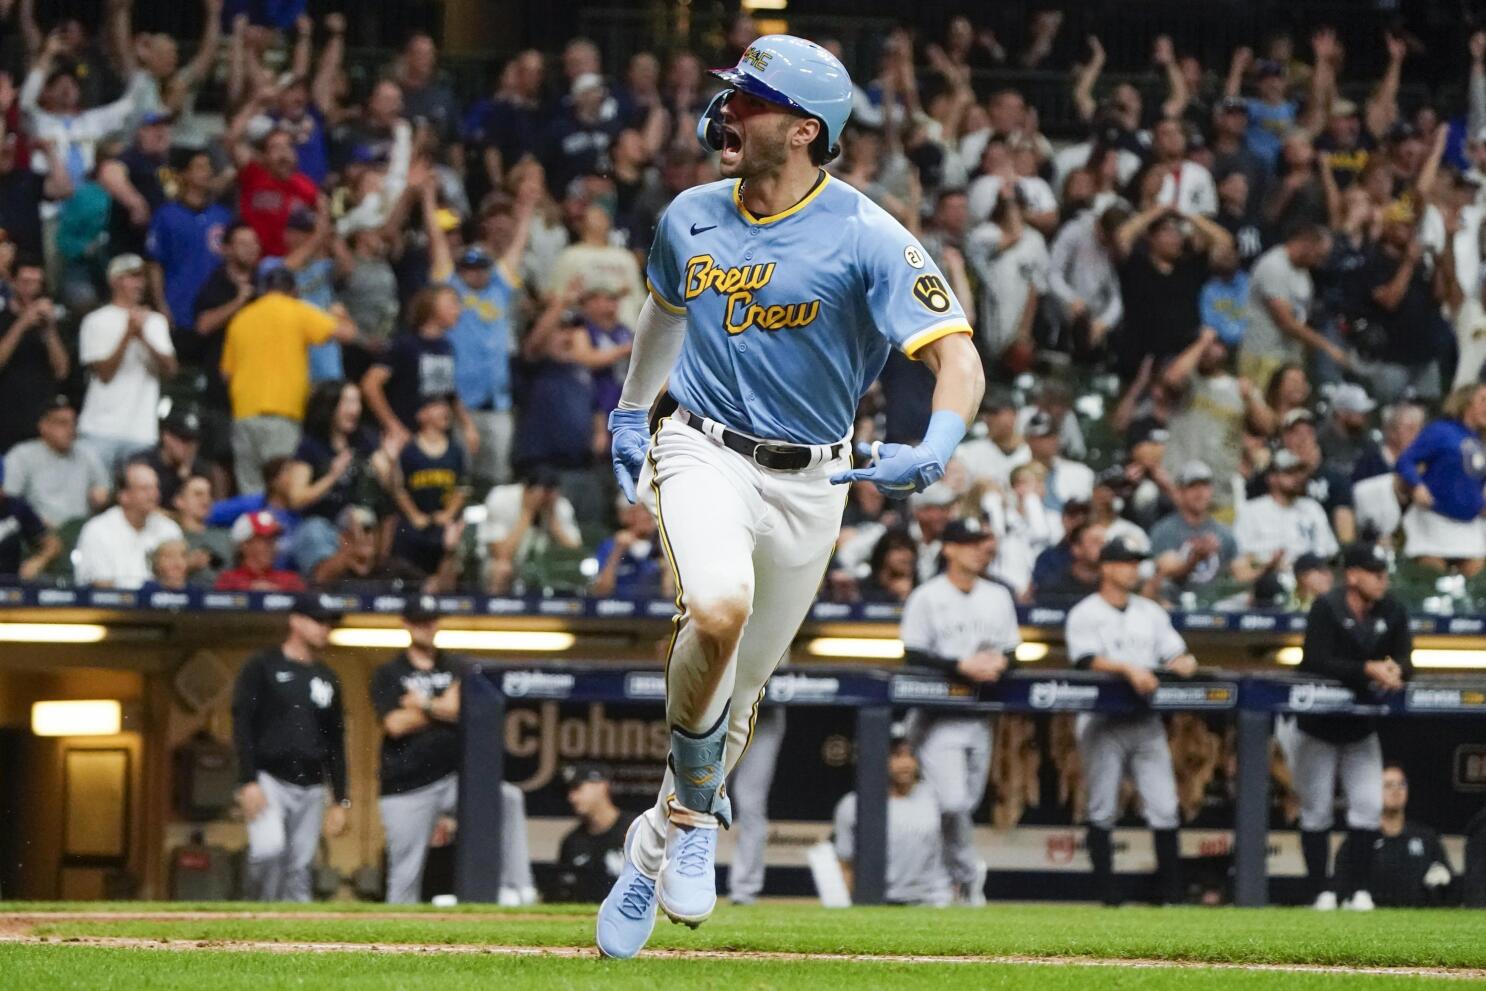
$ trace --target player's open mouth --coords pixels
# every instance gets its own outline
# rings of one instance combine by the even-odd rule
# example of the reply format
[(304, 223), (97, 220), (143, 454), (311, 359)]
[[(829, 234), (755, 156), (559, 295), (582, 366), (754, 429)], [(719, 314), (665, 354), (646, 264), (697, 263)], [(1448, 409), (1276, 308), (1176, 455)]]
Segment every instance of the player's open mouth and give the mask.
[(723, 125), (723, 139), (722, 156), (732, 158), (738, 156), (741, 152), (743, 140), (741, 131), (730, 125)]

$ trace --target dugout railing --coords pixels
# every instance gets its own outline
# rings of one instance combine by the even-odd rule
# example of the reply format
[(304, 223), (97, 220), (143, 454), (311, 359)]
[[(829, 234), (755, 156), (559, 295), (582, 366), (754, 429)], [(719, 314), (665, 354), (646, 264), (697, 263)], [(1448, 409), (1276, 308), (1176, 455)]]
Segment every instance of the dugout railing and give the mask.
[[(1138, 697), (1123, 678), (1075, 670), (1016, 670), (997, 683), (977, 689), (930, 673), (836, 665), (801, 665), (778, 672), (767, 687), (767, 703), (796, 707), (846, 707), (855, 710), (857, 821), (854, 901), (859, 904), (882, 904), (886, 872), (888, 782), (887, 763), (893, 713), (906, 707), (1016, 713), (1093, 712), (1115, 714), (1145, 711), (1231, 714), (1236, 723), (1236, 787), (1233, 832), (1234, 902), (1242, 907), (1267, 905), (1266, 843), (1269, 829), (1270, 745), (1276, 715), (1358, 714), (1395, 718), (1486, 716), (1486, 676), (1420, 676), (1395, 695), (1360, 699), (1338, 683), (1284, 674), (1242, 674), (1204, 669), (1190, 679), (1165, 678), (1149, 699)], [(505, 718), (508, 700), (664, 704), (664, 673), (658, 668), (603, 665), (477, 663), (463, 680), (461, 725), (463, 757), (459, 796), (460, 835), (456, 855), (456, 892), (461, 901), (496, 902), (499, 889), (502, 816), (500, 784), (504, 778)]]

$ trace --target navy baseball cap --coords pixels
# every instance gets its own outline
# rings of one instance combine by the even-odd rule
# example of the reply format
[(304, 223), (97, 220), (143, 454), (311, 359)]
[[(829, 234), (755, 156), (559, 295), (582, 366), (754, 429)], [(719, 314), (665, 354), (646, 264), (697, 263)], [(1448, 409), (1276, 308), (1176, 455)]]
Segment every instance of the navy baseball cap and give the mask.
[(140, 127), (174, 123), (174, 114), (161, 110), (146, 112), (140, 120)]
[(987, 539), (993, 535), (992, 531), (976, 518), (955, 519), (947, 523), (941, 535), (941, 542), (948, 544), (957, 544), (978, 543)]
[(1293, 573), (1297, 576), (1312, 571), (1329, 569), (1330, 565), (1326, 559), (1313, 552), (1308, 552), (1299, 556), (1295, 561), (1292, 568)]
[(297, 614), (326, 625), (337, 625), (345, 615), (339, 608), (333, 605), (320, 593), (307, 592), (299, 594), (290, 610), (291, 614)]
[(1146, 417), (1133, 422), (1127, 431), (1126, 442), (1131, 449), (1143, 443), (1149, 443), (1166, 444), (1169, 439), (1169, 433), (1159, 420), (1152, 417)]
[(608, 770), (602, 765), (592, 762), (581, 762), (565, 766), (561, 772), (561, 778), (566, 789), (571, 790), (582, 784), (590, 782), (606, 782), (610, 781), (611, 776)]
[(1099, 558), (1099, 563), (1134, 563), (1146, 560), (1149, 556), (1146, 551), (1123, 537), (1114, 537), (1104, 544), (1100, 551)]
[(314, 231), (316, 224), (316, 215), (311, 211), (302, 207), (297, 207), (291, 211), (287, 219), (286, 225), (288, 229), (306, 232)]
[(407, 599), (401, 614), (405, 621), (411, 623), (423, 623), (435, 621), (441, 618), (442, 612), (435, 597), (427, 595), (414, 595)]
[(183, 406), (174, 406), (161, 422), (161, 428), (176, 436), (188, 441), (200, 440), (202, 428), (200, 416), (193, 410)]
[(1385, 573), (1390, 569), (1386, 552), (1375, 543), (1359, 543), (1352, 544), (1345, 548), (1342, 555), (1344, 569), (1359, 568), (1378, 574)]
[(478, 245), (471, 245), (462, 252), (456, 261), (456, 267), (463, 268), (489, 268), (493, 266), (494, 262), (488, 252), (482, 247)]

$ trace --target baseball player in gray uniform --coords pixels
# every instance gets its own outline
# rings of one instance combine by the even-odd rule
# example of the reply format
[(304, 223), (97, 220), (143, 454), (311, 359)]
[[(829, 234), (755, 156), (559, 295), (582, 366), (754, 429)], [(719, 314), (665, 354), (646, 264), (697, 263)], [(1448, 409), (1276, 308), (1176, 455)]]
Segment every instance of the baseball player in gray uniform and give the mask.
[(728, 790), (737, 803), (732, 830), (735, 835), (733, 855), (729, 870), (729, 898), (735, 904), (753, 904), (763, 889), (768, 828), (767, 803), (786, 727), (785, 707), (779, 705), (760, 705), (751, 745), (728, 778)]
[[(384, 731), (380, 760), (380, 811), (387, 843), (387, 903), (418, 903), (429, 846), (440, 819), (455, 817), (458, 799), (460, 681), (467, 664), (434, 646), (440, 618), (437, 601), (429, 596), (412, 596), (406, 603), (402, 619), (411, 639), (408, 648), (375, 670), (371, 679), (370, 698)], [(527, 847), (524, 795), (515, 785), (502, 782), (503, 817), (500, 902), (504, 904), (530, 903), (536, 899)]]
[[(1162, 718), (1152, 711), (1127, 715), (1079, 714), (1076, 727), (1087, 790), (1087, 847), (1099, 896), (1107, 906), (1120, 903), (1112, 866), (1111, 832), (1118, 818), (1120, 783), (1129, 772), (1141, 799), (1145, 819), (1153, 832), (1157, 866), (1158, 898), (1169, 905), (1183, 900), (1178, 841), (1178, 800), (1170, 752)], [(1124, 676), (1138, 695), (1147, 698), (1158, 688), (1157, 669), (1188, 678), (1196, 669), (1196, 662), (1165, 611), (1155, 602), (1135, 593), (1142, 584), (1140, 565), (1147, 553), (1117, 536), (1100, 551), (1100, 589), (1077, 604), (1067, 615), (1065, 638), (1068, 653), (1076, 667)]]
[[(946, 872), (939, 806), (930, 786), (921, 779), (920, 766), (905, 727), (895, 727), (888, 762), (889, 787), (885, 897), (889, 904), (946, 906), (952, 897)], [(839, 801), (833, 815), (833, 844), (849, 887), (854, 890), (855, 839), (857, 820), (857, 794), (851, 791)]]
[[(1013, 595), (1007, 586), (981, 576), (993, 557), (993, 535), (978, 520), (951, 520), (942, 536), (945, 571), (912, 591), (904, 605), (900, 630), (907, 664), (931, 667), (956, 678), (975, 683), (996, 681), (1014, 662), (1020, 635)], [(946, 864), (957, 901), (968, 904), (984, 904), (984, 878), (974, 849), (972, 815), (984, 796), (991, 757), (991, 724), (988, 716), (913, 710), (908, 719), (924, 777), (939, 802)]]
[[(1330, 910), (1338, 906), (1337, 893), (1326, 877), (1338, 779), (1347, 802), (1348, 863), (1338, 863), (1338, 885), (1346, 897), (1345, 908), (1366, 911), (1375, 906), (1367, 886), (1382, 813), (1383, 754), (1372, 716), (1298, 716), (1292, 758), (1295, 789), (1300, 800), (1301, 845), (1315, 909)], [(1365, 702), (1402, 689), (1413, 672), (1411, 632), (1406, 607), (1389, 593), (1388, 555), (1374, 543), (1357, 543), (1343, 551), (1344, 585), (1319, 598), (1309, 611), (1300, 670), (1340, 681)]]

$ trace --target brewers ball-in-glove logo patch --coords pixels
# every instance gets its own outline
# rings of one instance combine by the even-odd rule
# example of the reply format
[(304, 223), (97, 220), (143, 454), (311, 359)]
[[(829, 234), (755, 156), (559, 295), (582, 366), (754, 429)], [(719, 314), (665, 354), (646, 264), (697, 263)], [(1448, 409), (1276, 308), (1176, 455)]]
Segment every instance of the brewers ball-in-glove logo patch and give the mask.
[(924, 274), (916, 278), (913, 284), (913, 296), (931, 312), (941, 314), (949, 311), (951, 304), (948, 290), (942, 278), (934, 274)]

